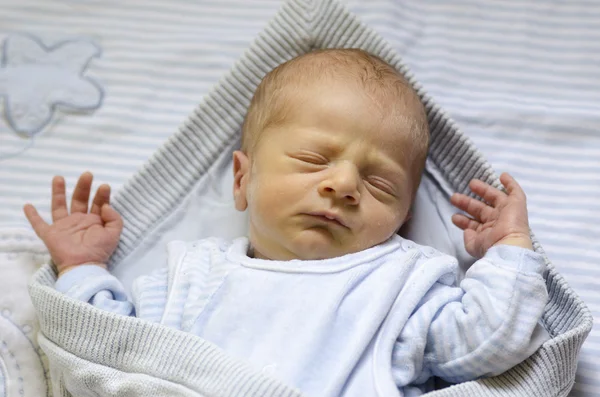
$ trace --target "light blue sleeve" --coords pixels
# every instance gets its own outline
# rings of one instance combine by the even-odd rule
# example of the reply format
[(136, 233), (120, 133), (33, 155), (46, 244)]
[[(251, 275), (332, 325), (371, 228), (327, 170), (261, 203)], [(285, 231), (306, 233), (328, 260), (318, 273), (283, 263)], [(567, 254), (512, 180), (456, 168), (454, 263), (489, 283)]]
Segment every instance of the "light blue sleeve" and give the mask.
[[(539, 343), (538, 324), (548, 299), (548, 295), (543, 276), (545, 265), (542, 255), (523, 248), (503, 245), (490, 248), (484, 257), (473, 264), (458, 287), (437, 282), (427, 293), (402, 332), (401, 339), (415, 341), (414, 345), (422, 344), (417, 355), (413, 348), (411, 360), (420, 361), (420, 370), (414, 371), (415, 383), (421, 383), (433, 375), (453, 383), (457, 383), (502, 373), (526, 359), (532, 352), (532, 344)], [(399, 348), (393, 361), (402, 364), (402, 352)]]
[(96, 265), (81, 265), (69, 271), (60, 277), (55, 284), (55, 289), (72, 298), (89, 303), (98, 308), (118, 314), (126, 316), (134, 316), (136, 315), (133, 303), (128, 298), (124, 288), (120, 281), (105, 269)]

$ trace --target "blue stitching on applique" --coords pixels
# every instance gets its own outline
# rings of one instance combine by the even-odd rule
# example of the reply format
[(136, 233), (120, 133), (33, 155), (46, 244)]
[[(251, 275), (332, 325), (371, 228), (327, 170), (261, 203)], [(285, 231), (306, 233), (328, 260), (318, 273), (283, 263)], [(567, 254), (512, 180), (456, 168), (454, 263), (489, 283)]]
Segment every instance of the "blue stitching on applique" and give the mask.
[[(0, 62), (0, 97), (4, 98), (5, 116), (11, 128), (18, 133), (32, 137), (43, 129), (51, 120), (58, 106), (79, 110), (96, 110), (101, 106), (104, 98), (104, 91), (101, 85), (91, 78), (83, 75), (93, 58), (101, 56), (101, 48), (94, 42), (84, 39), (74, 39), (61, 41), (51, 46), (47, 46), (36, 36), (26, 33), (12, 34), (4, 39), (2, 50), (2, 58)], [(17, 118), (13, 116), (13, 104), (10, 97), (17, 94), (8, 91), (16, 88), (9, 89), (8, 78), (17, 78), (18, 74), (23, 73), (23, 68), (30, 68), (32, 73), (28, 77), (40, 81), (53, 75), (53, 69), (62, 64), (67, 64), (77, 62), (83, 64), (77, 66), (77, 78), (95, 87), (97, 91), (97, 101), (91, 105), (83, 105), (62, 100), (50, 100), (39, 102), (35, 89), (30, 93), (26, 93), (33, 99), (26, 104), (19, 105), (29, 107), (41, 104), (48, 105), (49, 113), (46, 117), (29, 128), (22, 126)], [(28, 59), (23, 63), (14, 66), (10, 66), (9, 54), (7, 53), (10, 41), (18, 38), (27, 39), (36, 44), (43, 54), (36, 59), (35, 54), (31, 54), (33, 59)], [(84, 59), (76, 60), (62, 59), (63, 62), (55, 62), (61, 60), (58, 55), (72, 44), (80, 45), (82, 43), (92, 46), (94, 51)], [(61, 81), (50, 82), (57, 85), (51, 88), (54, 93), (66, 89), (61, 85)]]

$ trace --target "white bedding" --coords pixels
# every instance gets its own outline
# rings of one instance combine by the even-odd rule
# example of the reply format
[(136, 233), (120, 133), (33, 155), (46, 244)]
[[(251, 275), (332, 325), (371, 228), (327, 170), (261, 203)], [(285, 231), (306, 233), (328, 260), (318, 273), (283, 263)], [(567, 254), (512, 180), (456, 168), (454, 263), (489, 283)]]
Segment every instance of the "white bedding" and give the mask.
[[(32, 337), (36, 329), (25, 287), (27, 277), (35, 269), (23, 268), (19, 253), (33, 250), (39, 263), (45, 259), (43, 248), (32, 237), (21, 211), (24, 201), (32, 202), (49, 220), (50, 180), (55, 173), (66, 176), (68, 195), (82, 170), (91, 170), (95, 176), (94, 187), (108, 182), (116, 191), (185, 118), (224, 72), (232, 65), (281, 4), (279, 0), (168, 1), (32, 0), (0, 1), (0, 97), (0, 204), (0, 256), (11, 261), (15, 268), (0, 268), (0, 397), (17, 395), (38, 396), (48, 388), (43, 381), (44, 362)], [(597, 1), (504, 1), (462, 0), (456, 1), (344, 0), (351, 10), (383, 35), (401, 54), (430, 94), (474, 141), (498, 171), (509, 171), (517, 177), (528, 194), (531, 226), (554, 264), (590, 308), (595, 317), (600, 319), (600, 264), (600, 5)], [(597, 319), (594, 328), (583, 347), (573, 396), (600, 396), (600, 326)], [(27, 60), (38, 60), (39, 69), (28, 69)], [(55, 109), (48, 105), (63, 103)]]

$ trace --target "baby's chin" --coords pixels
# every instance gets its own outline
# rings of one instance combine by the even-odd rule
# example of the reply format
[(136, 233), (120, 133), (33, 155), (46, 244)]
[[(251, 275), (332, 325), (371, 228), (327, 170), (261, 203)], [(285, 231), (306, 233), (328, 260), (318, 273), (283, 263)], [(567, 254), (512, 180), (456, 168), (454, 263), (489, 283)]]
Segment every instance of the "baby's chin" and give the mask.
[(295, 259), (306, 260), (320, 260), (333, 258), (362, 251), (375, 245), (378, 243), (368, 244), (361, 243), (350, 239), (337, 240), (331, 232), (325, 229), (320, 229), (316, 228), (314, 229), (306, 230), (289, 242), (288, 249)]

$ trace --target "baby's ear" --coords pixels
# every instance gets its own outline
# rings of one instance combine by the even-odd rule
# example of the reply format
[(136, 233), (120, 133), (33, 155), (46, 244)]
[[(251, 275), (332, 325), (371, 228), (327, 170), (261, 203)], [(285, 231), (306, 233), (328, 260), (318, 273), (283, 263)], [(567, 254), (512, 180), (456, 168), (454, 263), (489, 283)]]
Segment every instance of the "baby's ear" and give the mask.
[(238, 211), (244, 211), (247, 207), (247, 188), (249, 176), (250, 161), (247, 155), (241, 151), (233, 151), (233, 166), (234, 178), (233, 191), (235, 207)]

